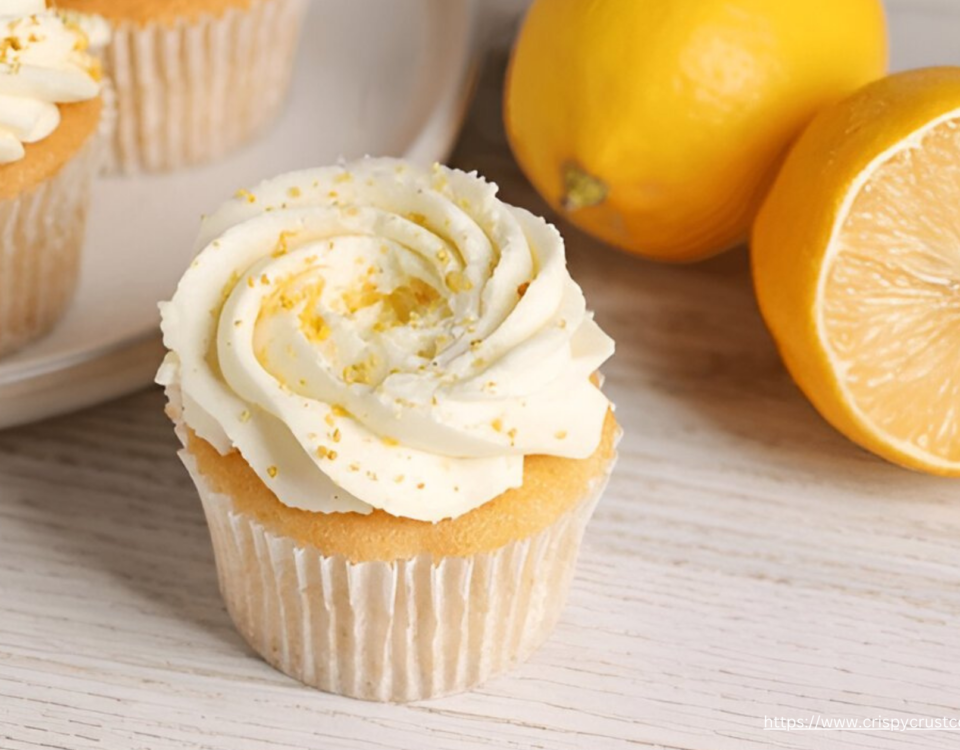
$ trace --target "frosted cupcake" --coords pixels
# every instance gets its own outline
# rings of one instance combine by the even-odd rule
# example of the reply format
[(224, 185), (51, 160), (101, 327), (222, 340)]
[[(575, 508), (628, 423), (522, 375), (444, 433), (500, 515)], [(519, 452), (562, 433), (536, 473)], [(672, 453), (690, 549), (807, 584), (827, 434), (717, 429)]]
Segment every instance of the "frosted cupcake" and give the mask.
[(60, 7), (106, 16), (114, 26), (113, 38), (106, 55), (106, 69), (117, 90), (119, 119), (112, 151), (114, 168), (125, 173), (168, 171), (220, 158), (245, 144), (276, 119), (287, 96), (306, 0), (57, 0)]
[(105, 132), (110, 122), (101, 97), (100, 64), (87, 48), (106, 42), (107, 24), (94, 18), (65, 19), (46, 7), (44, 0), (3, 0), (0, 4), (0, 355), (6, 354), (49, 331), (62, 316), (75, 291), (92, 182), (101, 164)]
[(464, 690), (526, 658), (550, 633), (562, 608), (584, 529), (612, 469), (619, 430), (595, 374), (615, 347), (586, 310), (584, 296), (568, 274), (561, 237), (546, 221), (497, 200), (495, 187), (474, 175), (437, 166), (430, 172), (384, 158), (283, 176), (240, 193), (204, 223), (196, 258), (171, 301), (162, 305), (164, 341), (170, 352), (159, 375), (184, 449), (180, 454), (200, 492), (211, 531), (223, 597), (240, 632), (267, 661), (293, 677), (330, 692), (378, 701), (411, 701)]

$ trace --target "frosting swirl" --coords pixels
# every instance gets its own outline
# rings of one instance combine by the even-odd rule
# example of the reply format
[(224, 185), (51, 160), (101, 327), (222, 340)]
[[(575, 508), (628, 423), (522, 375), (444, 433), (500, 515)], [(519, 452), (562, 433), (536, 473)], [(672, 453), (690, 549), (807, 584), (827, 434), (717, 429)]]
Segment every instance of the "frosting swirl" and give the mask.
[(285, 175), (243, 192), (203, 223), (198, 254), (170, 302), (161, 305), (163, 337), (170, 352), (157, 382), (179, 387), (185, 423), (224, 454), (235, 447), (284, 504), (316, 512), (384, 510), (393, 515), (427, 521), (459, 516), (523, 482), (523, 455), (548, 454), (583, 459), (597, 448), (609, 403), (590, 378), (615, 347), (586, 310), (583, 294), (568, 273), (560, 234), (543, 220), (499, 201), (496, 187), (474, 175), (438, 166), (427, 172), (392, 159), (367, 159), (347, 165)]
[(61, 14), (47, 9), (45, 0), (4, 0), (0, 5), (0, 165), (21, 160), (25, 154), (24, 144), (34, 143), (48, 137), (61, 124), (58, 103), (70, 103), (93, 99), (100, 94), (100, 63), (86, 51), (91, 46), (104, 46), (110, 33), (104, 19), (76, 14)]

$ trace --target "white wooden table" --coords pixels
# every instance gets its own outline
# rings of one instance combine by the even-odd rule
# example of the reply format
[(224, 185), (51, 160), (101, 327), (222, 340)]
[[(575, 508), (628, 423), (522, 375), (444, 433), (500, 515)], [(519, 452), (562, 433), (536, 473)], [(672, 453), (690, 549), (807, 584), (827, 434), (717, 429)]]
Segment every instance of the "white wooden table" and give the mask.
[[(552, 640), (523, 667), (467, 695), (411, 706), (373, 705), (330, 696), (302, 687), (257, 659), (234, 631), (218, 595), (213, 560), (199, 503), (183, 469), (156, 388), (80, 414), (0, 434), (0, 750), (51, 748), (275, 750), (290, 748), (586, 748), (657, 747), (696, 750), (736, 748), (957, 748), (960, 732), (861, 733), (765, 732), (764, 717), (960, 717), (960, 484), (916, 475), (878, 461), (835, 434), (812, 410), (786, 376), (754, 306), (744, 251), (688, 269), (656, 266), (621, 255), (565, 227), (572, 269), (620, 350), (605, 372), (625, 432), (619, 468), (588, 532), (568, 608)], [(544, 211), (508, 156), (499, 130), (496, 91), (487, 87), (453, 161), (499, 181), (508, 200)]]

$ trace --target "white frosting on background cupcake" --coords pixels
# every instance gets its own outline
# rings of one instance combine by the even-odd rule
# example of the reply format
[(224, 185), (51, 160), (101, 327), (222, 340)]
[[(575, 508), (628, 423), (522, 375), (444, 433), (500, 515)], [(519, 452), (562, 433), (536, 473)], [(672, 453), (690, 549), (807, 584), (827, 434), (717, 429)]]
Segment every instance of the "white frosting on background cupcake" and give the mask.
[(497, 200), (496, 187), (473, 175), (439, 166), (427, 172), (392, 159), (370, 159), (338, 167), (288, 174), (241, 193), (204, 223), (196, 259), (183, 278), (172, 301), (162, 305), (164, 341), (171, 352), (157, 380), (180, 390), (184, 422), (224, 454), (236, 447), (260, 477), (289, 506), (320, 512), (384, 510), (395, 516), (430, 521), (459, 516), (523, 482), (523, 456), (537, 453), (583, 459), (597, 448), (609, 403), (590, 378), (615, 347), (587, 313), (581, 289), (569, 278), (561, 235), (541, 218)]
[(101, 89), (99, 61), (87, 52), (89, 47), (101, 47), (108, 41), (109, 27), (103, 19), (75, 14), (60, 14), (47, 8), (45, 0), (3, 0), (0, 4), (0, 164), (18, 161), (25, 155), (24, 144), (35, 143), (49, 136), (60, 124), (59, 104), (89, 100), (99, 95)]

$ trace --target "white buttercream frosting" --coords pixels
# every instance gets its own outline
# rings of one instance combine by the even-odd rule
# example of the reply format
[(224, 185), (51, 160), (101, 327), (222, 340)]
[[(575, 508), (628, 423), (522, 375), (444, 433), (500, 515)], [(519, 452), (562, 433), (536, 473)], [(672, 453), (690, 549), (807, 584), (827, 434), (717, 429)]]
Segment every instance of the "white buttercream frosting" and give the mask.
[(543, 220), (497, 199), (497, 187), (471, 174), (438, 166), (426, 171), (392, 159), (369, 159), (342, 166), (288, 174), (241, 193), (204, 222), (196, 258), (170, 302), (161, 305), (164, 341), (170, 352), (157, 381), (180, 392), (185, 423), (224, 454), (236, 447), (283, 504), (315, 512), (367, 512), (378, 507), (395, 516), (431, 521), (458, 516), (523, 483), (523, 456), (537, 453), (584, 459), (597, 449), (609, 403), (590, 378), (615, 348), (587, 311), (582, 293), (567, 271), (562, 237)]
[(109, 27), (104, 20), (96, 17), (62, 13), (47, 8), (45, 0), (0, 0), (0, 165), (17, 161), (25, 156), (24, 144), (37, 142), (49, 136), (60, 124), (59, 104), (90, 100), (100, 93), (100, 68), (97, 59), (88, 53), (89, 48), (103, 46), (108, 39)]

